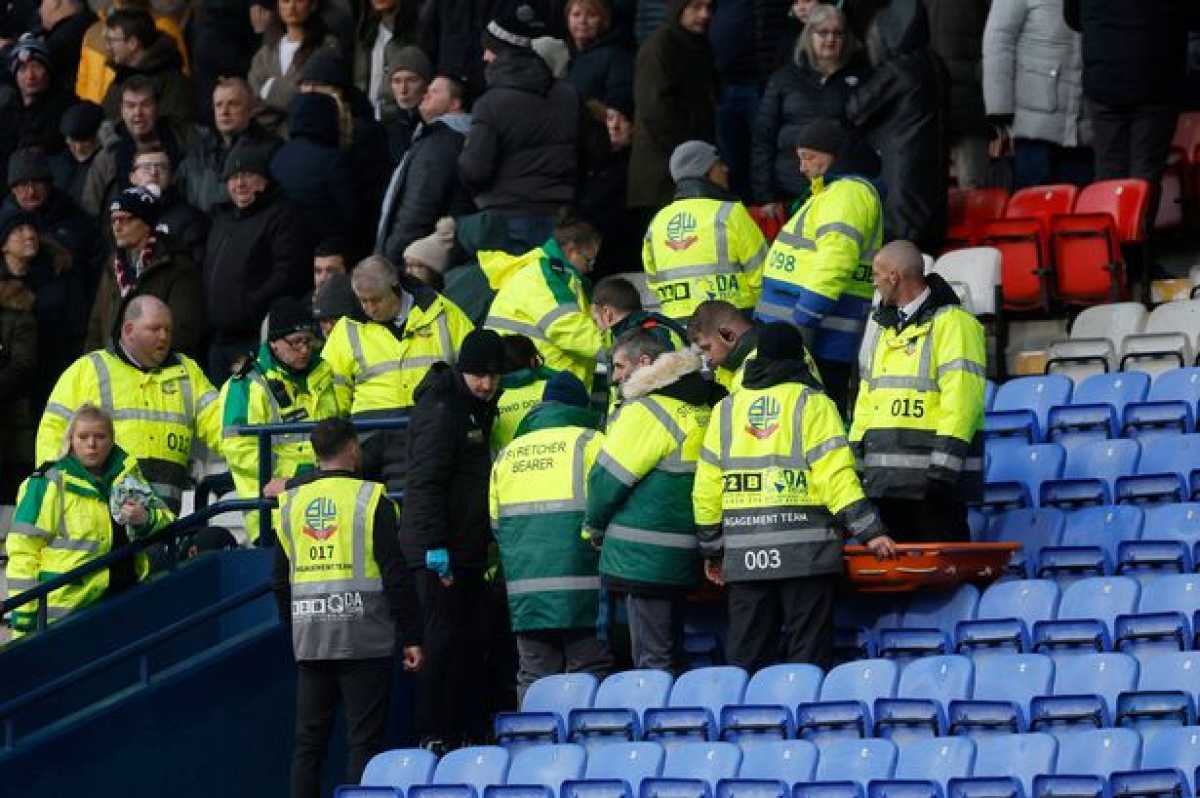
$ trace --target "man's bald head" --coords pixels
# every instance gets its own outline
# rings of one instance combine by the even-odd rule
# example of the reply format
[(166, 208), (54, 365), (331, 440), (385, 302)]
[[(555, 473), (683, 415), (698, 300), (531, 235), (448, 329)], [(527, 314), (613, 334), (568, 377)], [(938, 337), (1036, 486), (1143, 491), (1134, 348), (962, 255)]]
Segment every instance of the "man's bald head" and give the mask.
[(713, 366), (723, 366), (739, 341), (753, 327), (745, 315), (729, 302), (718, 300), (707, 300), (699, 305), (689, 321), (687, 330), (689, 339), (708, 359)]
[(171, 347), (172, 315), (169, 307), (157, 297), (141, 294), (128, 302), (122, 318), (120, 340), (122, 348), (138, 365), (148, 368), (156, 368), (164, 362), (170, 352)]
[(898, 240), (885, 245), (877, 254), (873, 262), (873, 279), (875, 288), (879, 291), (883, 305), (905, 306), (922, 293), (927, 286), (924, 273), (924, 259), (919, 248), (910, 241)]

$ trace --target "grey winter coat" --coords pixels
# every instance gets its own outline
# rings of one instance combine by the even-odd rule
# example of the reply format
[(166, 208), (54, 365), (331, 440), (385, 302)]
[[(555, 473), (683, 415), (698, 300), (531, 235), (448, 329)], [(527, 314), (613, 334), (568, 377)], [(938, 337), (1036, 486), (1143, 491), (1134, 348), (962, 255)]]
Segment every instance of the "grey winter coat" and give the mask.
[(1042, 140), (1069, 147), (1086, 145), (1090, 138), (1083, 121), (1081, 37), (1067, 26), (1063, 19), (1063, 0), (994, 0), (984, 33), (983, 46), (984, 97), (987, 113), (992, 116), (1013, 116), (1013, 135), (1017, 138)]

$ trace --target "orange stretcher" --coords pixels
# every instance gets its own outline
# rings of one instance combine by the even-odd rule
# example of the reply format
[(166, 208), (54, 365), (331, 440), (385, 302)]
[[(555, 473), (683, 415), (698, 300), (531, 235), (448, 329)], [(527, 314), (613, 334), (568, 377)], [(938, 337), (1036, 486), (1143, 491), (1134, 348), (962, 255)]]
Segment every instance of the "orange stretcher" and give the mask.
[(878, 593), (952, 589), (964, 581), (983, 586), (999, 578), (1003, 574), (1012, 554), (1022, 546), (1018, 543), (992, 542), (988, 543), (949, 543), (897, 544), (897, 557), (890, 560), (879, 560), (864, 546), (848, 546), (844, 547), (845, 575), (853, 591)]

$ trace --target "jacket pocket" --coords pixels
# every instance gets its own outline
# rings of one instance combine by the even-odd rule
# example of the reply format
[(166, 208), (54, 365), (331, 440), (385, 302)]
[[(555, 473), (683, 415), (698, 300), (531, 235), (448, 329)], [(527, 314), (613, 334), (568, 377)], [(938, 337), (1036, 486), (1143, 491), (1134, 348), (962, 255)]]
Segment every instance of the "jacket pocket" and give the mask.
[(1058, 110), (1058, 83), (1061, 73), (1061, 65), (1057, 63), (1026, 58), (1021, 60), (1018, 66), (1016, 105), (1021, 108), (1046, 113), (1052, 113)]

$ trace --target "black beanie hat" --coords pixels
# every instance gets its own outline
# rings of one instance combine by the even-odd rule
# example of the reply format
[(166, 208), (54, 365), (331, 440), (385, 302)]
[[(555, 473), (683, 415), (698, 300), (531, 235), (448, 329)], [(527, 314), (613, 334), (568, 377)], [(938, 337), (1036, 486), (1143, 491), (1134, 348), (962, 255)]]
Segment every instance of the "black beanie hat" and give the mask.
[(798, 329), (792, 325), (784, 322), (773, 322), (764, 326), (758, 336), (757, 356), (766, 360), (798, 360), (803, 359), (805, 351), (804, 340)]
[(590, 397), (584, 384), (572, 373), (565, 371), (558, 371), (547, 382), (544, 388), (542, 397), (543, 401), (551, 402), (551, 401), (585, 408), (590, 405)]
[(312, 310), (312, 317), (318, 320), (346, 317), (356, 320), (362, 320), (365, 316), (360, 304), (352, 289), (351, 277), (346, 274), (338, 274), (331, 277), (314, 292)]
[(94, 102), (82, 101), (70, 107), (63, 115), (60, 125), (60, 133), (65, 137), (76, 140), (87, 140), (95, 137), (104, 118), (103, 109)]
[(269, 165), (270, 159), (270, 151), (267, 145), (240, 142), (227, 154), (222, 175), (222, 180), (227, 181), (236, 174), (244, 172), (255, 174), (271, 180)]
[(504, 372), (505, 348), (501, 336), (492, 329), (476, 329), (467, 335), (461, 346), (456, 365), (457, 370), (461, 373), (476, 375), (489, 374), (500, 374)]
[(125, 212), (141, 220), (153, 229), (157, 224), (161, 208), (158, 195), (146, 187), (130, 187), (115, 196), (109, 206), (109, 213)]
[(309, 82), (322, 84), (344, 89), (349, 87), (351, 80), (350, 70), (344, 59), (337, 52), (330, 48), (322, 48), (312, 54), (305, 63), (301, 75), (301, 82)]
[(48, 160), (44, 151), (39, 147), (26, 147), (14, 151), (8, 162), (8, 184), (10, 188), (19, 184), (32, 181), (51, 181), (52, 177)]
[(546, 35), (546, 26), (530, 5), (523, 3), (490, 21), (483, 32), (483, 43), (486, 48), (496, 52), (506, 48), (531, 49), (533, 40)]
[(836, 120), (828, 118), (819, 118), (799, 128), (794, 138), (794, 148), (803, 148), (837, 156), (844, 147), (848, 138), (847, 130)]
[(298, 331), (311, 331), (313, 327), (313, 315), (312, 308), (303, 300), (285, 296), (279, 298), (272, 303), (268, 317), (268, 331), (267, 336), (269, 341), (274, 341)]

